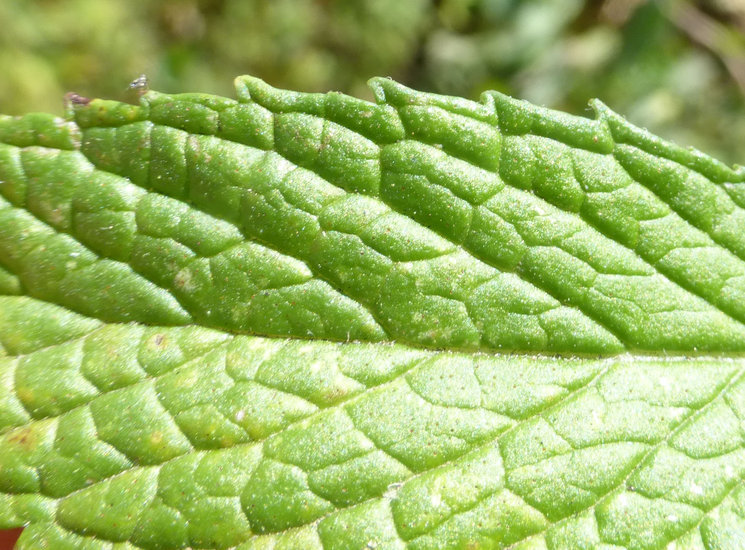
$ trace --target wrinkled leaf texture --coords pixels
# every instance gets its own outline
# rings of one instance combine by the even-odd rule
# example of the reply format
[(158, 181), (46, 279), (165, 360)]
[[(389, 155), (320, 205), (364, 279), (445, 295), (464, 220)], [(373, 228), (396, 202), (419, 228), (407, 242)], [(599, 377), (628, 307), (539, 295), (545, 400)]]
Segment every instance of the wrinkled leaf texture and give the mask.
[(65, 120), (42, 114), (0, 118), (0, 528), (26, 526), (18, 548), (153, 549), (200, 548), (281, 549), (565, 549), (745, 548), (745, 170), (667, 143), (631, 125), (597, 101), (593, 120), (547, 110), (490, 91), (476, 102), (416, 92), (387, 79), (372, 79), (375, 104), (342, 95), (281, 92), (252, 77), (240, 77), (235, 100), (200, 94), (145, 93), (137, 105), (76, 97)]

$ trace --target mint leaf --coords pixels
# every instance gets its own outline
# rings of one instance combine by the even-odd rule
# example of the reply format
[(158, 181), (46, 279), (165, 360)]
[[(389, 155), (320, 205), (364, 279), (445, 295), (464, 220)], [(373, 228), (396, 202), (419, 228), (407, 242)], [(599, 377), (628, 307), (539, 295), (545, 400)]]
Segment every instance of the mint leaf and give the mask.
[(745, 544), (743, 419), (745, 415), (745, 171), (658, 140), (597, 103), (595, 121), (549, 111), (490, 92), (479, 103), (415, 92), (387, 79), (373, 79), (374, 104), (337, 94), (305, 94), (276, 90), (251, 77), (237, 79), (237, 100), (197, 94), (167, 95), (149, 91), (137, 106), (102, 100), (76, 103), (65, 120), (38, 114), (0, 120), (0, 529), (26, 525), (19, 548), (497, 548), (738, 548)]

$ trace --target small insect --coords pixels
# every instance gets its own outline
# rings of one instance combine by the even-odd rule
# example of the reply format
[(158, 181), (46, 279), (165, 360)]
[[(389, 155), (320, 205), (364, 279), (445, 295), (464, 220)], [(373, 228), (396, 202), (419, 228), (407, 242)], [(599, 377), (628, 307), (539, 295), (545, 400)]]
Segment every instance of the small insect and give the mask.
[(143, 95), (145, 93), (149, 90), (149, 82), (147, 77), (145, 74), (141, 74), (140, 76), (135, 79), (128, 85), (127, 89), (135, 92), (139, 95)]
[(68, 92), (70, 93), (65, 94), (64, 99), (66, 105), (87, 105), (92, 99), (85, 97), (73, 92)]

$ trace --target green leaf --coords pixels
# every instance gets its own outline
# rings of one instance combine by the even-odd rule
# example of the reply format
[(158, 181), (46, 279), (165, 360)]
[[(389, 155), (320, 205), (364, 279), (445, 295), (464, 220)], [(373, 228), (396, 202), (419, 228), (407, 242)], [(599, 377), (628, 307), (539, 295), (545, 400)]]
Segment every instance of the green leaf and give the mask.
[(0, 118), (0, 528), (26, 525), (18, 547), (109, 549), (232, 548), (248, 549), (469, 548), (566, 549), (743, 548), (745, 536), (745, 171), (652, 137), (596, 102), (594, 121), (553, 112), (489, 91), (480, 103), (412, 91), (388, 79), (372, 79), (375, 104), (336, 94), (306, 94), (276, 90), (251, 77), (240, 77), (235, 100), (205, 95), (145, 93), (138, 105), (77, 98), (65, 120), (42, 114)]

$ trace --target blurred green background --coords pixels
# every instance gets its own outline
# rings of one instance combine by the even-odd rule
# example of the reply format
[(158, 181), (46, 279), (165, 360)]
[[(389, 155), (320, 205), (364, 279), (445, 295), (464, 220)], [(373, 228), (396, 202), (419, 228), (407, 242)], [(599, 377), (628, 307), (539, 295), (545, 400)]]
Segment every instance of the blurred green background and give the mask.
[(587, 99), (598, 97), (634, 122), (682, 144), (693, 145), (730, 162), (745, 163), (745, 0), (658, 1), (626, 0), (170, 0), (0, 0), (0, 112), (15, 114), (35, 109), (62, 113), (62, 94), (71, 90), (87, 96), (126, 97), (126, 84), (143, 72), (149, 76), (152, 88), (167, 92), (198, 91), (232, 95), (232, 77), (243, 73), (259, 76), (276, 86), (309, 91), (339, 90), (370, 99), (365, 80), (374, 75), (391, 76), (417, 89), (474, 97), (489, 88), (577, 114), (588, 114)]

